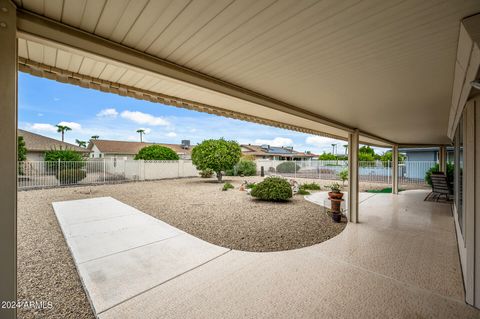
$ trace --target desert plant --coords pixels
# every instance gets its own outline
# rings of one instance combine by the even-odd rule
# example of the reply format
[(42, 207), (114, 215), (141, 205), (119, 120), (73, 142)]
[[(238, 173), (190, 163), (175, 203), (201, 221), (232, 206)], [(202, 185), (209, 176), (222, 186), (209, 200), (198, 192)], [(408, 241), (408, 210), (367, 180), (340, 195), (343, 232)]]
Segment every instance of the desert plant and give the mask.
[(330, 189), (333, 193), (340, 193), (341, 191), (341, 186), (337, 183), (332, 183), (331, 185), (327, 186), (326, 187)]
[(293, 161), (288, 161), (280, 164), (276, 167), (276, 171), (279, 173), (294, 173), (299, 171), (300, 170), (300, 166), (298, 165)]
[(345, 168), (339, 172), (338, 175), (341, 180), (342, 180), (342, 184), (344, 185), (346, 183), (344, 182), (348, 180), (349, 171), (348, 173), (348, 168)]
[[(425, 180), (427, 183), (427, 184), (431, 186), (432, 185), (431, 178), (431, 174), (434, 172), (439, 172), (440, 170), (439, 165), (437, 162), (435, 165), (425, 172)], [(452, 163), (447, 163), (446, 168), (446, 173), (447, 181), (450, 183), (452, 183), (454, 179), (454, 164)]]
[(142, 148), (136, 155), (134, 159), (137, 160), (179, 160), (179, 157), (177, 153), (171, 149), (167, 147), (159, 145), (152, 145)]
[(238, 143), (234, 141), (227, 141), (223, 139), (216, 140), (210, 139), (212, 140), (205, 140), (201, 143), (193, 148), (192, 153), (192, 162), (199, 170), (212, 169), (216, 174), (218, 182), (221, 182), (222, 178), (222, 172), (233, 168), (235, 164), (239, 161), (241, 154), (241, 149)]
[(213, 173), (214, 173), (213, 170), (209, 169), (205, 169), (205, 170), (200, 171), (200, 176), (203, 178), (208, 178), (212, 177)]
[(229, 189), (234, 189), (234, 187), (231, 183), (227, 182), (223, 185), (222, 190), (223, 191), (227, 191)]
[(301, 185), (300, 188), (306, 190), (320, 190), (321, 188), (319, 184), (313, 182), (311, 183), (306, 183)]
[(261, 200), (278, 202), (283, 201), (289, 200), (292, 196), (292, 191), (290, 183), (286, 179), (279, 177), (267, 177), (263, 181), (259, 183), (252, 189), (251, 194), (252, 196)]
[(66, 185), (78, 183), (86, 177), (86, 171), (82, 169), (76, 168), (65, 168), (67, 169), (63, 169), (59, 170), (56, 174), (56, 177), (59, 181), (61, 185)]

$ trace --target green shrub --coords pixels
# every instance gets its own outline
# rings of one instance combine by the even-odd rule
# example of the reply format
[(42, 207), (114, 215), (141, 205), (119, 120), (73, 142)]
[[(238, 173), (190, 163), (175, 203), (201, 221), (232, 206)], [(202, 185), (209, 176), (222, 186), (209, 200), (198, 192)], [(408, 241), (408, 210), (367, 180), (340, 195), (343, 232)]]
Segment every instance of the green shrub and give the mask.
[(238, 163), (236, 167), (237, 173), (237, 175), (244, 176), (255, 176), (256, 174), (257, 169), (256, 164), (254, 161), (242, 158), (241, 158)]
[(311, 193), (307, 190), (303, 188), (300, 188), (297, 193), (299, 195), (310, 195)]
[(87, 174), (85, 170), (75, 168), (73, 169), (62, 169), (58, 172), (56, 173), (56, 177), (59, 181), (61, 185), (64, 185), (75, 184), (79, 182), (85, 178)]
[(247, 183), (245, 186), (246, 189), (253, 189), (256, 185), (257, 184), (253, 182), (251, 183)]
[(179, 157), (177, 153), (171, 149), (167, 147), (159, 145), (151, 145), (145, 147), (141, 149), (134, 159), (137, 160), (179, 160)]
[[(439, 172), (440, 170), (439, 165), (437, 162), (433, 167), (426, 171), (425, 176), (425, 180), (430, 186), (432, 185), (431, 178), (431, 174), (434, 172)], [(448, 183), (452, 183), (454, 179), (454, 164), (452, 163), (447, 163), (446, 167), (447, 169), (446, 175)]]
[(319, 184), (312, 182), (314, 183), (306, 183), (301, 185), (300, 188), (306, 190), (321, 190), (321, 188)]
[(223, 185), (222, 191), (227, 191), (229, 189), (234, 189), (234, 187), (231, 183), (227, 182)]
[[(58, 150), (51, 150), (46, 152), (44, 156), (44, 161), (45, 159), (47, 169), (56, 171), (61, 170), (74, 168), (79, 169), (83, 168), (85, 165), (85, 161), (82, 155), (74, 150), (66, 149), (60, 149)], [(76, 162), (74, 163), (67, 163), (69, 162)], [(60, 160), (60, 164), (58, 163)]]
[(251, 194), (252, 196), (262, 200), (278, 202), (281, 201), (285, 201), (289, 200), (292, 196), (292, 191), (290, 183), (285, 179), (278, 177), (267, 177), (263, 181), (259, 183), (252, 189)]
[(228, 176), (255, 176), (256, 174), (256, 163), (253, 161), (248, 159), (242, 158), (241, 158), (237, 164), (231, 169), (226, 170), (225, 173)]
[(207, 169), (200, 171), (200, 176), (203, 178), (208, 178), (212, 177), (214, 172), (212, 172), (214, 171), (210, 169)]
[(345, 168), (339, 172), (338, 175), (340, 179), (341, 179), (343, 184), (344, 184), (347, 179), (348, 181), (348, 174), (349, 176), (348, 168)]
[(233, 168), (235, 164), (237, 164), (241, 155), (241, 149), (239, 144), (234, 141), (227, 141), (223, 139), (216, 140), (210, 139), (212, 140), (205, 140), (201, 143), (192, 149), (192, 163), (200, 170), (210, 169), (215, 172), (219, 183), (222, 179), (222, 172)]
[(276, 171), (279, 173), (294, 173), (299, 171), (300, 170), (300, 166), (298, 165), (293, 161), (289, 161), (281, 163), (277, 166)]

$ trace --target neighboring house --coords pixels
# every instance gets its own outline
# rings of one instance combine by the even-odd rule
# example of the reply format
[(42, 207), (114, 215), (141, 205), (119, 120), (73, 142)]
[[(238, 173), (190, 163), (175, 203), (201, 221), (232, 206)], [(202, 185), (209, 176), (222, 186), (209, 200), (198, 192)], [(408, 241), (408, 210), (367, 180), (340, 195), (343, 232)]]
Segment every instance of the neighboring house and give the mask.
[(253, 145), (249, 144), (247, 145), (241, 145), (242, 155), (247, 156), (252, 156), (256, 159), (282, 160), (294, 160), (298, 161), (305, 160), (310, 160), (319, 156), (308, 152), (299, 152), (294, 150), (293, 147), (277, 147), (264, 144), (262, 145)]
[(98, 159), (99, 158), (127, 160), (133, 160), (136, 154), (144, 147), (152, 145), (161, 145), (170, 148), (178, 154), (181, 159), (191, 159), (191, 150), (190, 141), (186, 140), (182, 141), (182, 144), (147, 143), (147, 142), (117, 141), (113, 140), (90, 140), (89, 144), (87, 148), (91, 151), (90, 158)]
[(84, 148), (78, 146), (41, 135), (27, 131), (19, 129), (18, 131), (18, 135), (23, 137), (27, 151), (26, 155), (27, 161), (43, 161), (45, 152), (56, 149), (70, 149), (81, 153), (87, 158), (90, 152), (88, 149)]
[[(398, 152), (405, 153), (407, 161), (439, 161), (439, 148), (400, 148)], [(453, 162), (454, 158), (454, 151), (453, 147), (446, 147), (447, 157), (447, 162)]]

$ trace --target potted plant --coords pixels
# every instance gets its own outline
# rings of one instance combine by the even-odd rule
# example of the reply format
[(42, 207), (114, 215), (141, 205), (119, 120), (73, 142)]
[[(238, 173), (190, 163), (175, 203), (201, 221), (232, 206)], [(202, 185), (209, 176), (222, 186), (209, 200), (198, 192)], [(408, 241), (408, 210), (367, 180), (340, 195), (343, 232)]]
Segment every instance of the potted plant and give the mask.
[(332, 191), (328, 192), (328, 195), (330, 199), (342, 199), (343, 195), (343, 194), (341, 191), (341, 187), (338, 183), (334, 183), (329, 186), (325, 186), (331, 190)]

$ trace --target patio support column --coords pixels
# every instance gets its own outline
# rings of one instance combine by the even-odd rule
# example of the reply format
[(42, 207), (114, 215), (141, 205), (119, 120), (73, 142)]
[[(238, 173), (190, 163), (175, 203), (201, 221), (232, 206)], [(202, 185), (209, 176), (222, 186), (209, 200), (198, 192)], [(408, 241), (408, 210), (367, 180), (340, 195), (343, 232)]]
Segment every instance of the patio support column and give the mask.
[(350, 222), (357, 223), (359, 222), (358, 216), (359, 204), (359, 180), (358, 169), (359, 165), (358, 161), (359, 143), (359, 131), (355, 130), (353, 133), (349, 133), (348, 140), (349, 181), (348, 186), (348, 219)]
[(399, 165), (398, 156), (399, 155), (398, 150), (398, 145), (394, 145), (392, 148), (392, 193), (394, 194), (398, 194), (398, 174), (399, 170), (398, 169)]
[[(0, 0), (0, 108), (0, 146), (1, 150), (0, 155), (0, 269), (0, 301), (16, 301), (16, 216), (17, 194), (17, 72), (16, 9), (10, 0)], [(12, 309), (0, 309), (0, 318), (16, 318), (16, 311)]]
[(446, 147), (444, 146), (440, 146), (439, 149), (439, 167), (441, 172), (445, 172), (446, 174)]

